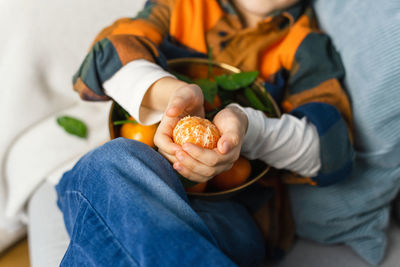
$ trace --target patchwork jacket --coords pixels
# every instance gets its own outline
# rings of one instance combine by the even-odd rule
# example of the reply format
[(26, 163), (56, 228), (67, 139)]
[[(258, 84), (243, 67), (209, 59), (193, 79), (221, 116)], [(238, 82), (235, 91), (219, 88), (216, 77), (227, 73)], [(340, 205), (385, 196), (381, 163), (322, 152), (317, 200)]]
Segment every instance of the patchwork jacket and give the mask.
[(265, 83), (265, 87), (278, 103), (282, 111), (300, 118), (306, 116), (316, 127), (320, 140), (321, 169), (316, 177), (306, 178), (291, 174), (285, 175), (285, 181), (292, 183), (302, 183), (307, 182), (314, 185), (324, 186), (339, 182), (349, 176), (352, 168), (354, 152), (351, 140), (352, 134), (352, 119), (350, 102), (341, 84), (344, 74), (342, 63), (328, 36), (318, 30), (313, 10), (301, 2), (288, 9), (268, 17), (254, 28), (245, 28), (239, 16), (228, 0), (149, 0), (143, 9), (135, 18), (123, 18), (103, 30), (97, 37), (84, 61), (73, 79), (74, 88), (84, 100), (106, 100), (110, 98), (104, 94), (102, 85), (125, 65), (136, 59), (145, 59), (167, 68), (165, 60), (181, 57), (206, 57), (211, 46), (213, 60), (233, 65), (245, 71), (258, 70)]
[(258, 70), (266, 88), (280, 106), (281, 110), (299, 118), (305, 117), (315, 125), (319, 136), (321, 167), (317, 177), (302, 177), (290, 172), (279, 173), (275, 179), (261, 179), (260, 184), (275, 188), (275, 198), (252, 212), (269, 247), (269, 256), (274, 256), (288, 250), (293, 240), (294, 230), (287, 193), (281, 182), (292, 183), (308, 183), (312, 185), (327, 186), (348, 178), (352, 169), (354, 154), (352, 142), (352, 119), (350, 102), (344, 89), (341, 84), (344, 76), (344, 70), (341, 61), (328, 36), (319, 31), (313, 11), (302, 1), (290, 8), (267, 18), (255, 27), (246, 28), (233, 7), (228, 0), (149, 0), (142, 11), (135, 18), (123, 18), (101, 31), (92, 45), (88, 54), (73, 79), (74, 88), (84, 100), (109, 100), (108, 96), (104, 93), (103, 84), (128, 63), (137, 59), (146, 59), (167, 69), (167, 60), (182, 57), (206, 57), (211, 46), (213, 60), (233, 65), (245, 71)]

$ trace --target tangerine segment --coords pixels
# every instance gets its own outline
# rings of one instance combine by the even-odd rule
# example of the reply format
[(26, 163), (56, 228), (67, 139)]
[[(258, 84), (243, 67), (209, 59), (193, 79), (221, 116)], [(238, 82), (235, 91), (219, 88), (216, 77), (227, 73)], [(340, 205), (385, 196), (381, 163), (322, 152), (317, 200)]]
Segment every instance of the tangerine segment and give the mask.
[(217, 147), (217, 143), (220, 136), (219, 130), (213, 123), (206, 119), (200, 117), (194, 116), (186, 116), (179, 121), (175, 127), (173, 131), (173, 141), (177, 144), (182, 145), (186, 143), (192, 143), (207, 149), (212, 149)]
[(228, 190), (239, 186), (245, 183), (249, 177), (251, 173), (251, 165), (249, 160), (241, 156), (240, 156), (238, 160), (233, 164), (232, 168), (215, 176), (214, 178), (210, 180), (210, 183), (217, 188), (221, 190)]

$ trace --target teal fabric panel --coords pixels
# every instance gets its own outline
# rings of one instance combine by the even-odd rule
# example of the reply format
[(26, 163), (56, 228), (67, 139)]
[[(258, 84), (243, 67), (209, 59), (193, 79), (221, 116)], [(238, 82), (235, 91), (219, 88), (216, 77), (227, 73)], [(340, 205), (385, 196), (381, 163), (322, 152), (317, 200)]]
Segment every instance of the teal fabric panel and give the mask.
[(308, 89), (313, 88), (325, 81), (335, 78), (342, 82), (344, 74), (344, 69), (340, 57), (327, 34), (317, 33), (310, 33), (301, 43), (296, 52), (294, 60), (295, 60), (294, 66), (296, 71), (292, 74), (289, 80), (288, 89), (290, 94), (296, 94)]
[(324, 103), (315, 102), (303, 105), (291, 111), (291, 114), (297, 117), (301, 118), (305, 116), (316, 128), (319, 134), (320, 150), (321, 168), (317, 176), (312, 178), (317, 184), (319, 186), (326, 186), (334, 184), (348, 178), (350, 175), (353, 165), (354, 155), (354, 151), (349, 139), (347, 126), (341, 117), (339, 112), (334, 106)]
[(84, 61), (78, 71), (73, 78), (73, 84), (80, 77), (84, 83), (98, 95), (104, 95), (103, 88), (103, 83), (113, 76), (122, 66), (119, 56), (113, 45), (109, 40), (105, 38), (95, 44), (91, 50), (86, 57)]

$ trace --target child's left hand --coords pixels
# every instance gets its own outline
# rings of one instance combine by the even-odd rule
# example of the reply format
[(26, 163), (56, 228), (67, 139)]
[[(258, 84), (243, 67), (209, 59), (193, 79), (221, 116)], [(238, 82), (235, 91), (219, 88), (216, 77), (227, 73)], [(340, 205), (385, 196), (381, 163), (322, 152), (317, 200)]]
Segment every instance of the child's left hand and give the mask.
[(212, 150), (202, 148), (193, 144), (189, 143), (182, 145), (182, 149), (177, 151), (175, 155), (177, 160), (172, 166), (182, 175), (190, 180), (201, 183), (207, 181), (216, 175), (230, 169), (239, 156), (244, 136), (247, 130), (248, 122), (247, 115), (237, 107), (231, 106), (220, 111), (215, 117), (213, 121), (221, 133), (221, 137), (219, 140), (216, 148)]

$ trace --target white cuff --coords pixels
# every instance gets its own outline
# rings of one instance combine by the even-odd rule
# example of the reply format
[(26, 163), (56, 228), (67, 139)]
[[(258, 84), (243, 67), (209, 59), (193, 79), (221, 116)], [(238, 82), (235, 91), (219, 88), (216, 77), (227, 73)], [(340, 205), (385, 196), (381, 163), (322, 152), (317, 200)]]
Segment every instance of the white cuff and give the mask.
[(131, 62), (124, 66), (108, 80), (103, 83), (103, 85), (106, 94), (115, 100), (120, 105), (136, 120), (141, 124), (146, 125), (150, 125), (158, 122), (161, 120), (163, 112), (140, 106), (144, 96), (152, 84), (158, 80), (165, 77), (175, 77), (164, 70), (158, 65), (143, 59), (139, 59)]
[(276, 168), (289, 170), (306, 177), (312, 177), (316, 176), (321, 166), (319, 140), (318, 133), (314, 125), (305, 118), (299, 119), (286, 113), (279, 118), (269, 118), (261, 111), (256, 110), (252, 108), (244, 108), (236, 104), (233, 104), (244, 112), (248, 118), (248, 127), (242, 147), (241, 154), (250, 159), (259, 159)]

